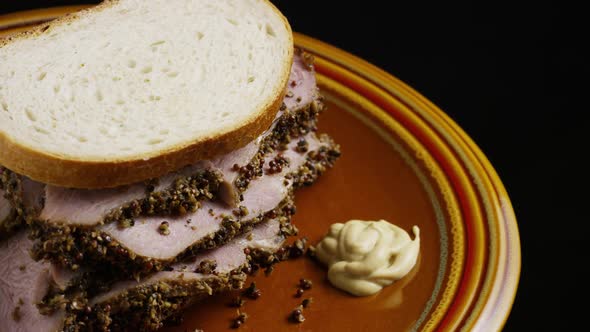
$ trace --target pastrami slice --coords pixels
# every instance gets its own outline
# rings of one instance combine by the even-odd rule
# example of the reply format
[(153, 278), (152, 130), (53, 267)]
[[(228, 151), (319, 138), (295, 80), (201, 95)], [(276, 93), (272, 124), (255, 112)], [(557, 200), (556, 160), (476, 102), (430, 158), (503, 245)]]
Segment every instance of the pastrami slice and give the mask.
[(36, 305), (41, 300), (53, 283), (50, 264), (46, 262), (36, 262), (30, 256), (29, 251), (32, 246), (32, 242), (27, 236), (26, 232), (22, 231), (0, 243), (0, 331), (22, 332), (39, 331), (59, 331), (64, 317), (64, 312), (57, 312), (51, 315), (42, 315)]

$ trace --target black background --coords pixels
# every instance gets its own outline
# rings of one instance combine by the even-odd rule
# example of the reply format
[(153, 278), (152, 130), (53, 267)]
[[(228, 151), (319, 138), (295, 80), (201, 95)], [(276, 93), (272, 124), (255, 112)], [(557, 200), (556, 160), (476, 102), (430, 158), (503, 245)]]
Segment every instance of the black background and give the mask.
[[(584, 226), (590, 220), (585, 212), (587, 192), (587, 165), (582, 160), (587, 151), (585, 114), (590, 110), (586, 102), (589, 89), (590, 58), (584, 46), (590, 42), (585, 11), (579, 8), (539, 1), (520, 7), (498, 3), (456, 4), (441, 0), (436, 4), (363, 0), (350, 2), (332, 1), (275, 0), (274, 2), (290, 21), (293, 29), (332, 44), (359, 56), (395, 75), (416, 89), (450, 115), (476, 142), (492, 162), (508, 190), (518, 219), (522, 245), (522, 270), (519, 288), (513, 308), (504, 331), (566, 331), (575, 328), (584, 316), (583, 307), (588, 307), (585, 292), (586, 274), (580, 270), (588, 261), (586, 248), (588, 235)], [(81, 1), (1, 1), (0, 13), (30, 8), (85, 2)]]

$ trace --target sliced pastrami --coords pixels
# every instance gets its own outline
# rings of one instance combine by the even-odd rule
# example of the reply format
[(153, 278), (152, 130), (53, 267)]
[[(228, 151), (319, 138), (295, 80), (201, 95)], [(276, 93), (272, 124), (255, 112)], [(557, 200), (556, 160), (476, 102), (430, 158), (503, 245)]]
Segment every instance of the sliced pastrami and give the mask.
[(165, 271), (159, 272), (150, 277), (139, 282), (133, 281), (127, 281), (115, 284), (111, 291), (96, 297), (90, 302), (93, 304), (104, 302), (119, 294), (127, 289), (152, 283), (165, 279), (178, 278), (182, 275), (186, 278), (202, 278), (203, 274), (193, 272), (199, 269), (201, 262), (208, 260), (216, 262), (216, 267), (213, 272), (221, 274), (230, 272), (232, 270), (247, 264), (247, 256), (243, 250), (247, 248), (252, 248), (272, 250), (276, 250), (281, 246), (285, 239), (280, 230), (281, 223), (277, 220), (270, 220), (253, 228), (251, 232), (241, 235), (228, 243), (220, 247), (198, 255), (192, 263), (177, 263), (171, 266), (172, 271)]
[[(248, 269), (251, 264), (256, 264), (244, 250), (260, 251), (271, 255), (282, 247), (285, 239), (281, 231), (282, 223), (275, 219), (258, 225), (249, 233), (236, 238), (222, 247), (203, 253), (190, 263), (179, 263), (172, 266), (170, 271), (162, 271), (140, 281), (124, 281), (113, 284), (111, 290), (92, 298), (88, 303), (90, 310), (70, 311), (67, 316), (65, 329), (75, 330), (81, 326), (86, 326), (99, 330), (132, 330), (151, 331), (159, 329), (168, 318), (181, 314), (187, 307), (212, 295), (229, 290), (242, 288), (247, 276), (243, 271)], [(202, 273), (202, 263), (206, 263), (210, 268), (207, 273)]]
[[(97, 229), (108, 235), (128, 250), (138, 256), (159, 260), (172, 260), (188, 248), (220, 230), (224, 219), (229, 218), (237, 219), (233, 210), (218, 202), (208, 201), (203, 204), (202, 208), (191, 214), (175, 219), (158, 217), (144, 218), (137, 219), (134, 227), (126, 229), (121, 229), (112, 224), (101, 226)], [(243, 200), (240, 204), (241, 208), (247, 214), (240, 219), (247, 220), (257, 217), (276, 208), (282, 201), (286, 199), (291, 189), (292, 182), (284, 177), (288, 174), (294, 172), (305, 163), (306, 159), (305, 155), (295, 151), (298, 142), (293, 142), (285, 152), (267, 157), (266, 165), (275, 164), (278, 157), (288, 161), (288, 165), (281, 166), (277, 165), (274, 173), (266, 175), (252, 182), (249, 188), (243, 194)], [(312, 150), (316, 150), (321, 143), (310, 135), (307, 140)], [(167, 223), (167, 231), (165, 235), (159, 230), (163, 223)]]
[[(164, 322), (169, 316), (178, 314), (189, 305), (204, 297), (227, 290), (241, 288), (246, 276), (241, 270), (250, 263), (243, 249), (247, 248), (272, 252), (281, 247), (285, 239), (280, 227), (289, 220), (271, 220), (255, 227), (250, 233), (240, 236), (221, 248), (202, 253), (190, 263), (179, 263), (170, 267), (171, 271), (159, 272), (141, 281), (124, 281), (113, 284), (108, 292), (96, 296), (88, 303), (82, 299), (77, 305), (71, 300), (68, 306), (62, 305), (59, 309), (40, 313), (37, 305), (53, 286), (64, 289), (82, 272), (73, 272), (42, 262), (35, 262), (28, 253), (33, 243), (23, 231), (0, 243), (0, 331), (26, 332), (31, 331), (56, 331), (82, 327), (89, 322), (87, 315), (93, 316), (90, 325), (97, 327), (106, 324), (125, 328), (136, 327), (142, 322), (149, 323), (153, 328), (147, 330), (154, 330)], [(158, 315), (153, 316), (143, 309), (157, 309), (162, 302), (148, 301), (154, 293), (160, 301), (172, 302), (177, 301), (173, 311), (158, 310)], [(203, 261), (215, 262), (210, 274), (197, 273)], [(133, 321), (128, 321), (123, 318), (138, 315), (142, 317)], [(105, 315), (107, 306), (110, 310), (108, 320)], [(91, 315), (102, 313), (101, 318)], [(145, 293), (151, 295), (144, 298)]]
[(315, 71), (314, 72), (312, 61), (310, 61), (310, 55), (300, 52), (300, 54), (294, 57), (293, 63), (287, 87), (287, 92), (284, 101), (286, 108), (290, 110), (297, 110), (311, 104), (313, 101), (319, 94), (316, 82)]
[(262, 140), (265, 136), (264, 134), (242, 148), (227, 154), (218, 157), (211, 161), (224, 175), (224, 180), (219, 189), (219, 196), (223, 202), (230, 206), (236, 206), (239, 201), (239, 192), (234, 184), (235, 179), (239, 176), (238, 169), (250, 163), (259, 151)]
[(26, 232), (21, 232), (0, 243), (0, 331), (22, 332), (39, 331), (57, 331), (61, 329), (64, 316), (64, 312), (57, 312), (51, 315), (41, 315), (36, 305), (41, 300), (53, 283), (50, 264), (46, 262), (36, 262), (30, 256), (29, 251), (32, 246), (32, 241), (28, 239)]
[(286, 150), (268, 155), (265, 159), (265, 175), (254, 180), (242, 195), (243, 200), (238, 208), (231, 208), (218, 201), (205, 201), (202, 208), (181, 218), (150, 217), (136, 218), (134, 227), (122, 228), (113, 223), (89, 229), (62, 227), (48, 227), (37, 229), (35, 237), (39, 239), (35, 244), (33, 251), (36, 259), (46, 258), (62, 266), (67, 266), (75, 269), (80, 266), (105, 265), (119, 269), (123, 274), (144, 275), (151, 272), (161, 270), (173, 262), (194, 256), (203, 250), (218, 247), (243, 232), (249, 227), (274, 215), (289, 214), (291, 210), (286, 204), (294, 186), (311, 183), (327, 168), (331, 166), (338, 155), (338, 147), (328, 138), (318, 139), (312, 132), (303, 139), (292, 141)]
[(221, 174), (212, 168), (210, 162), (202, 162), (177, 172), (171, 173), (152, 183), (140, 183), (112, 189), (91, 190), (62, 188), (49, 185), (45, 187), (45, 204), (38, 218), (46, 222), (83, 226), (92, 226), (103, 222), (118, 221), (121, 225), (127, 220), (139, 215), (162, 214), (180, 214), (196, 210), (199, 206), (199, 201), (211, 198), (223, 180)]

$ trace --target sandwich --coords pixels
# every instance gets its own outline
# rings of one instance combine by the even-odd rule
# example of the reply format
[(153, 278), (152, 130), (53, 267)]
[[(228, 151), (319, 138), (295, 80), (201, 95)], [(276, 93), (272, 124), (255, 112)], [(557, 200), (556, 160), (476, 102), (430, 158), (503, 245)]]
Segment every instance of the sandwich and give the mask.
[(312, 184), (333, 165), (340, 155), (339, 147), (329, 136), (316, 133), (318, 119), (325, 107), (316, 83), (312, 56), (294, 48), (290, 23), (266, 0), (182, 0), (166, 1), (113, 0), (42, 25), (35, 30), (0, 41), (0, 281), (0, 331), (93, 331), (156, 331), (193, 304), (221, 292), (242, 288), (252, 267), (273, 265), (287, 258), (292, 250), (285, 250), (289, 238), (299, 233), (291, 218), (295, 212), (295, 189)]

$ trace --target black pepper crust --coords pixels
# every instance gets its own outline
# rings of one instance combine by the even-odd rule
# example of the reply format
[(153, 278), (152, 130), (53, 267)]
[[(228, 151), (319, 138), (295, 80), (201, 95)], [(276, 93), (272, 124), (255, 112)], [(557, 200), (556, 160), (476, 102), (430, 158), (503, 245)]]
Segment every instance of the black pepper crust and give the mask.
[(166, 321), (177, 316), (181, 312), (189, 306), (211, 295), (231, 290), (240, 289), (247, 277), (241, 267), (229, 273), (222, 275), (214, 275), (198, 280), (185, 280), (181, 279), (160, 281), (156, 283), (132, 288), (115, 298), (93, 306), (81, 305), (79, 309), (69, 308), (65, 321), (63, 331), (68, 332), (95, 331), (154, 331), (163, 327)]
[(132, 276), (139, 278), (153, 272), (161, 271), (171, 264), (190, 259), (203, 251), (216, 248), (226, 243), (238, 235), (250, 230), (254, 225), (271, 218), (289, 218), (292, 211), (292, 193), (274, 210), (247, 220), (242, 220), (235, 216), (226, 216), (222, 222), (219, 230), (202, 238), (173, 259), (169, 260), (159, 260), (137, 255), (112, 238), (108, 234), (90, 229), (59, 225), (55, 226), (46, 225), (42, 228), (34, 227), (33, 236), (42, 240), (35, 242), (31, 252), (35, 260), (47, 259), (56, 264), (76, 271), (82, 266), (107, 266), (115, 274), (125, 277)]
[[(69, 332), (92, 331), (154, 331), (163, 327), (168, 320), (176, 317), (189, 306), (202, 300), (210, 295), (232, 290), (238, 290), (243, 289), (248, 275), (261, 268), (270, 268), (279, 262), (299, 256), (291, 256), (292, 247), (301, 245), (301, 240), (295, 244), (284, 246), (275, 251), (271, 251), (263, 249), (247, 249), (246, 263), (228, 273), (221, 274), (217, 273), (208, 274), (199, 280), (192, 280), (185, 278), (159, 281), (155, 283), (132, 288), (107, 301), (92, 305), (86, 300), (97, 294), (108, 290), (110, 288), (102, 286), (99, 292), (92, 293), (87, 291), (96, 284), (86, 285), (85, 296), (79, 296), (81, 287), (60, 298), (64, 299), (60, 306), (53, 308), (67, 311), (63, 331)], [(82, 278), (90, 280), (96, 279), (96, 272), (92, 275)], [(206, 266), (213, 263), (207, 261)], [(284, 222), (290, 224), (290, 219)], [(48, 313), (53, 311), (44, 311)]]
[(246, 190), (250, 182), (254, 179), (264, 174), (264, 163), (265, 157), (277, 150), (283, 152), (292, 140), (301, 138), (311, 132), (316, 132), (318, 117), (326, 108), (321, 95), (316, 94), (311, 103), (295, 111), (287, 110), (284, 104), (281, 110), (283, 113), (279, 118), (271, 134), (264, 138), (260, 145), (259, 151), (251, 161), (246, 166), (236, 168), (239, 174), (234, 183), (237, 189), (242, 192)]
[(301, 57), (302, 60), (307, 70), (313, 70), (314, 68), (315, 57), (310, 53), (306, 52), (305, 50), (300, 48), (296, 48), (295, 50), (295, 54)]
[[(103, 223), (118, 222), (120, 227), (131, 227), (134, 223), (134, 218), (141, 216), (152, 216), (156, 215), (177, 216), (196, 211), (200, 206), (200, 201), (214, 199), (223, 180), (222, 176), (218, 171), (210, 170), (202, 170), (190, 176), (180, 178), (174, 181), (170, 187), (161, 191), (154, 191), (153, 181), (146, 182), (146, 193), (145, 197), (126, 203), (108, 213), (101, 222)], [(50, 226), (55, 224), (38, 219), (42, 203), (37, 209), (25, 206), (23, 190), (23, 177), (5, 168), (0, 165), (0, 189), (5, 190), (5, 198), (9, 200), (14, 210), (14, 217), (6, 222), (0, 224), (0, 235), (11, 233), (22, 226), (29, 225), (37, 229), (43, 229), (46, 225)]]
[(0, 221), (0, 239), (4, 238), (12, 234), (27, 222), (27, 218), (31, 219), (32, 213), (26, 210), (24, 205), (23, 192), (21, 177), (9, 170), (1, 166), (0, 167), (0, 187), (4, 192), (4, 197), (12, 204), (12, 211), (10, 216), (6, 220)]
[(154, 184), (146, 184), (146, 197), (133, 201), (113, 210), (104, 218), (104, 223), (118, 222), (120, 227), (131, 227), (134, 223), (133, 219), (142, 216), (181, 216), (191, 212), (195, 212), (201, 205), (201, 200), (211, 200), (215, 198), (218, 191), (223, 180), (223, 176), (218, 171), (208, 170), (203, 170), (194, 175), (177, 179), (169, 189), (158, 192), (154, 191)]
[[(129, 275), (123, 274), (107, 265), (98, 265), (86, 270), (73, 279), (65, 289), (61, 289), (56, 286), (50, 288), (38, 306), (41, 314), (51, 314), (57, 310), (78, 311), (87, 308), (87, 299), (108, 291), (114, 282), (129, 279)], [(275, 252), (258, 249), (246, 249), (245, 254), (249, 264), (241, 270), (249, 274), (261, 268), (271, 270), (276, 263), (289, 259), (302, 256), (305, 250), (306, 239), (298, 239), (292, 244), (280, 248)], [(280, 223), (279, 234), (282, 238), (287, 238), (298, 234), (298, 230), (291, 222), (291, 217), (295, 212), (295, 208), (292, 195), (281, 206), (265, 215), (264, 222), (273, 219)], [(188, 271), (217, 276), (215, 261), (204, 260), (195, 271)], [(162, 270), (170, 271), (168, 264)], [(177, 261), (190, 261), (190, 258)], [(139, 280), (139, 276), (134, 278)]]
[[(270, 218), (285, 217), (295, 213), (291, 194), (274, 210), (247, 220), (239, 208), (234, 215), (225, 217), (219, 230), (201, 239), (172, 260), (158, 260), (136, 255), (105, 233), (86, 228), (64, 225), (34, 224), (32, 236), (40, 240), (35, 242), (32, 252), (33, 257), (38, 260), (47, 259), (61, 266), (76, 270), (81, 266), (108, 266), (117, 271), (122, 275), (139, 277), (156, 271), (160, 271), (173, 263), (189, 259), (204, 250), (216, 248), (250, 229), (254, 225)], [(320, 139), (323, 145), (316, 150), (307, 153), (305, 164), (292, 174), (287, 175), (293, 182), (295, 188), (310, 185), (329, 168), (333, 166), (340, 155), (339, 146), (335, 144), (331, 138), (323, 134)], [(294, 226), (285, 229), (285, 234), (289, 234)], [(161, 232), (165, 232), (165, 224)]]
[[(155, 283), (131, 288), (108, 300), (95, 304), (90, 303), (88, 299), (109, 291), (113, 283), (119, 280), (109, 269), (89, 271), (83, 273), (73, 280), (65, 291), (51, 290), (38, 306), (42, 314), (50, 314), (60, 309), (65, 312), (65, 321), (63, 331), (71, 332), (88, 331), (153, 331), (159, 329), (172, 319), (176, 319), (189, 306), (211, 295), (231, 290), (243, 289), (248, 275), (254, 275), (260, 268), (270, 272), (277, 263), (302, 256), (306, 249), (307, 240), (302, 237), (273, 251), (257, 248), (245, 248), (246, 263), (228, 273), (218, 273), (214, 271), (216, 262), (212, 261), (205, 261), (199, 266), (198, 273), (207, 272), (202, 279), (196, 280), (182, 276), (172, 280), (161, 280)], [(287, 237), (298, 234), (291, 222), (291, 217), (281, 219), (280, 237), (284, 241)], [(244, 301), (238, 301), (238, 308)], [(251, 287), (251, 292), (257, 288)]]
[(195, 211), (201, 206), (201, 200), (214, 200), (223, 180), (223, 176), (219, 171), (207, 169), (199, 171), (193, 175), (176, 179), (170, 187), (161, 191), (155, 191), (155, 180), (146, 182), (146, 197), (135, 200), (116, 208), (106, 215), (102, 223), (118, 222), (119, 226), (124, 228), (133, 226), (135, 218), (142, 216), (182, 216)]
[(333, 167), (335, 162), (341, 155), (340, 146), (335, 143), (330, 136), (323, 134), (319, 138), (323, 145), (317, 149), (308, 153), (305, 164), (300, 167), (292, 176), (292, 180), (295, 188), (298, 188), (312, 185), (326, 170)]

